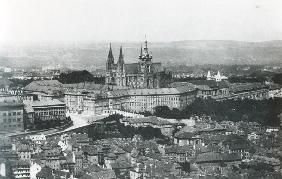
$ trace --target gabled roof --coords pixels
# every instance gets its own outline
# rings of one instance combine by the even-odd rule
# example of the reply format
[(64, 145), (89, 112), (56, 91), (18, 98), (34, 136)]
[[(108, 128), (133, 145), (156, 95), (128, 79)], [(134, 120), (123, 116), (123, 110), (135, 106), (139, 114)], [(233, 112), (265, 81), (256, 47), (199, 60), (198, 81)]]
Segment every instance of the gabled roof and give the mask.
[(48, 94), (53, 94), (55, 90), (56, 91), (61, 91), (63, 86), (58, 80), (41, 80), (39, 81), (33, 81), (24, 88), (25, 91), (31, 91), (42, 92)]

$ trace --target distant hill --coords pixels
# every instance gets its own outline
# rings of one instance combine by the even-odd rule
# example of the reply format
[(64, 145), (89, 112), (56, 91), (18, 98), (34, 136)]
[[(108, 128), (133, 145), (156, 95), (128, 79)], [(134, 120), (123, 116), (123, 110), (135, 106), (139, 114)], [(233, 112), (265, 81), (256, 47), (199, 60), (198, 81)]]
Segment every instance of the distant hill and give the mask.
[[(158, 61), (166, 64), (183, 64), (187, 65), (204, 64), (263, 64), (282, 63), (282, 41), (251, 42), (231, 41), (207, 41), (201, 40), (199, 41), (186, 41), (164, 42), (149, 42), (149, 49), (153, 55), (153, 59), (156, 63)], [(82, 43), (58, 44), (54, 45), (50, 44), (38, 45), (23, 47), (5, 47), (0, 50), (0, 65), (19, 66), (29, 66), (30, 64), (44, 66), (48, 60), (48, 65), (60, 63), (63, 66), (71, 68), (77, 68), (91, 70), (97, 68), (104, 68), (109, 48), (109, 43), (92, 43)], [(112, 46), (115, 58), (117, 61), (119, 50), (119, 46), (122, 44), (126, 64), (127, 63), (136, 62), (140, 51), (141, 42), (122, 42), (120, 43), (112, 43)]]

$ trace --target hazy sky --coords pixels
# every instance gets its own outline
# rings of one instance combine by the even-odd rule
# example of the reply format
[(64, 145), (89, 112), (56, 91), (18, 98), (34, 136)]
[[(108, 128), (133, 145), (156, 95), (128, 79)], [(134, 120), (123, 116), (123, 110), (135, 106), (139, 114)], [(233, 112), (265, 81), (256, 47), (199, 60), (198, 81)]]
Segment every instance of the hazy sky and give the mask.
[(277, 40), (282, 39), (282, 0), (143, 0), (139, 1), (135, 0), (0, 0), (0, 42), (19, 41), (17, 42), (51, 41), (143, 41), (146, 33), (149, 41), (154, 41), (199, 40), (233, 40), (254, 41)]

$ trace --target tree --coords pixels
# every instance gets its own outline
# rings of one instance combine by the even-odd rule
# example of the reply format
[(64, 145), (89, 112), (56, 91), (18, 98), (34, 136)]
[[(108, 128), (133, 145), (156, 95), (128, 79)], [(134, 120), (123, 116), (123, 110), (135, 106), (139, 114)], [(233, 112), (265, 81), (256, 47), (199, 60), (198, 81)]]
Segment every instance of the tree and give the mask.
[(58, 79), (61, 83), (65, 83), (69, 84), (73, 83), (90, 82), (94, 82), (98, 84), (104, 84), (105, 80), (105, 78), (103, 77), (94, 77), (91, 73), (86, 70), (82, 70), (84, 71), (75, 71), (68, 73), (61, 73)]

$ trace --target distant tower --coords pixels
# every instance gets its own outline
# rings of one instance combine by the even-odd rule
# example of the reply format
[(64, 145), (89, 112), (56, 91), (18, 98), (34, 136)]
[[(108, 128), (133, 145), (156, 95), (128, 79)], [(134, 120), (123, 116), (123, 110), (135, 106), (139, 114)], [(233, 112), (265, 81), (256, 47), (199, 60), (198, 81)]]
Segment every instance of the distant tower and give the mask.
[(150, 70), (152, 62), (152, 55), (149, 54), (148, 49), (148, 43), (146, 39), (145, 41), (145, 45), (144, 50), (143, 52), (142, 46), (141, 44), (141, 49), (139, 57), (140, 72), (143, 73), (150, 73)]
[(108, 57), (106, 65), (106, 69), (107, 71), (111, 71), (113, 69), (114, 63), (114, 57), (112, 52), (111, 43), (110, 45), (110, 49), (109, 50)]
[(118, 77), (117, 84), (119, 86), (124, 86), (126, 85), (125, 76), (125, 71), (124, 56), (122, 50), (122, 45), (120, 48), (119, 58), (117, 64), (117, 79)]
[(106, 82), (107, 84), (111, 84), (115, 83), (115, 80), (113, 76), (114, 68), (115, 66), (114, 61), (114, 57), (112, 52), (111, 43), (110, 46), (108, 57), (106, 64)]
[(119, 70), (123, 71), (124, 69), (124, 56), (122, 50), (122, 45), (120, 48), (119, 58), (117, 63), (118, 69)]
[(209, 71), (208, 70), (207, 76), (207, 80), (212, 80), (211, 72)]

